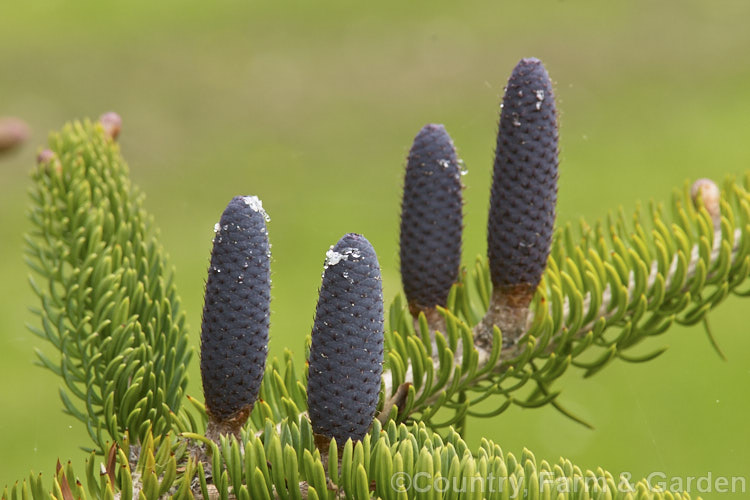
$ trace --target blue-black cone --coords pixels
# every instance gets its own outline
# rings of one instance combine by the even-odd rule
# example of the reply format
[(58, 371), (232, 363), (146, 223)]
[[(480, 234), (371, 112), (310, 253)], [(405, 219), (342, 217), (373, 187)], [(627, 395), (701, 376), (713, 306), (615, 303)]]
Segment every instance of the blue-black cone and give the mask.
[(237, 432), (247, 418), (257, 398), (265, 368), (268, 342), (270, 295), (270, 254), (266, 225), (267, 217), (258, 198), (237, 196), (231, 200), (215, 227), (215, 234), (205, 293), (201, 337), (201, 373), (207, 411), (213, 421), (222, 429)]
[(315, 434), (334, 439), (341, 445), (348, 439), (361, 440), (368, 431), (376, 412), (381, 384), (383, 356), (384, 324), (381, 273), (376, 253), (366, 238), (357, 234), (347, 234), (340, 239), (337, 244), (328, 251), (317, 305), (308, 364), (308, 412)]
[(411, 310), (414, 315), (438, 306), (445, 306), (451, 286), (457, 281), (461, 262), (462, 216), (462, 194), (461, 171), (454, 145), (443, 125), (429, 124), (423, 127), (415, 138), (408, 157), (405, 176), (400, 229), (400, 261), (402, 284)]
[(529, 299), (537, 287), (545, 268), (550, 249), (555, 217), (558, 171), (558, 126), (554, 95), (550, 78), (541, 61), (534, 58), (520, 60), (514, 69), (506, 87), (500, 119), (492, 186), (488, 227), (488, 253), (492, 282), (496, 289), (516, 290)]

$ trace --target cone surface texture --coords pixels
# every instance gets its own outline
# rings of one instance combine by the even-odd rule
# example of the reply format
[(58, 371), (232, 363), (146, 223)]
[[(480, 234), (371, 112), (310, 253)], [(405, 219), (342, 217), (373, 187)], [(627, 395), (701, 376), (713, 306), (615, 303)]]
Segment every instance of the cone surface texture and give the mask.
[(402, 283), (408, 302), (413, 309), (422, 309), (445, 305), (451, 287), (458, 279), (461, 257), (462, 219), (462, 193), (461, 172), (455, 148), (450, 137), (442, 125), (428, 124), (422, 128), (415, 138), (408, 157), (404, 185), (400, 233), (400, 260)]
[(384, 324), (381, 274), (376, 254), (369, 242), (361, 235), (347, 234), (328, 251), (312, 333), (308, 377), (308, 413), (315, 433), (331, 438), (342, 444), (348, 439), (361, 440), (368, 431), (377, 407), (381, 385), (383, 354)]
[(229, 203), (217, 224), (206, 287), (201, 336), (201, 371), (206, 407), (212, 418), (222, 421), (234, 418), (243, 412), (249, 413), (257, 398), (266, 364), (269, 324), (270, 288), (270, 255), (266, 225), (266, 215), (257, 197), (243, 197), (237, 196)]
[(488, 225), (488, 252), (492, 283), (497, 287), (527, 286), (533, 291), (538, 285), (545, 268), (550, 249), (554, 223), (558, 173), (558, 129), (554, 95), (550, 79), (540, 60), (532, 58), (521, 60), (514, 69), (506, 87), (500, 119), (495, 158)]

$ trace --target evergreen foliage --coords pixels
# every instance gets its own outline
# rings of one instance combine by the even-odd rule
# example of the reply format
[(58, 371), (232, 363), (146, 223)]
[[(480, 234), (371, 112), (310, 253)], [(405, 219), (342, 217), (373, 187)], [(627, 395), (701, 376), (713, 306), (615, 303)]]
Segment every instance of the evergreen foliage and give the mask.
[(65, 385), (60, 394), (65, 411), (85, 424), (96, 448), (104, 453), (108, 442), (122, 443), (125, 429), (141, 441), (150, 428), (155, 436), (162, 436), (170, 430), (171, 414), (179, 411), (187, 382), (186, 371), (192, 352), (184, 325), (184, 316), (164, 253), (153, 231), (151, 218), (142, 207), (142, 195), (130, 185), (127, 167), (121, 157), (118, 146), (99, 124), (75, 122), (50, 137), (48, 152), (33, 172), (32, 208), (30, 215), (33, 228), (27, 238), (27, 262), (38, 278), (30, 279), (41, 306), (35, 310), (41, 326), (30, 326), (31, 331), (51, 344), (58, 354), (51, 357), (41, 350), (36, 351), (40, 363), (61, 377)]
[[(225, 414), (220, 386), (210, 385), (216, 357), (203, 356), (204, 386), (210, 412), (200, 401), (184, 394), (191, 351), (171, 274), (137, 190), (130, 185), (127, 169), (115, 140), (120, 124), (110, 116), (103, 123), (75, 122), (52, 136), (33, 173), (31, 220), (34, 226), (27, 239), (28, 263), (36, 275), (30, 282), (40, 301), (38, 325), (29, 327), (52, 348), (38, 351), (39, 362), (63, 378), (62, 409), (87, 425), (94, 447), (83, 469), (61, 464), (50, 481), (33, 474), (3, 492), (3, 498), (242, 498), (246, 499), (447, 498), (690, 498), (686, 495), (657, 491), (643, 480), (632, 486), (603, 470), (583, 471), (568, 461), (546, 462), (526, 450), (519, 458), (484, 439), (478, 449), (470, 451), (461, 436), (466, 416), (491, 418), (514, 404), (529, 408), (551, 405), (570, 418), (581, 420), (561, 406), (551, 385), (572, 365), (591, 377), (614, 359), (644, 363), (664, 352), (662, 347), (640, 357), (629, 350), (674, 325), (700, 322), (731, 293), (743, 296), (750, 268), (750, 177), (741, 182), (728, 178), (720, 192), (710, 187), (676, 189), (668, 210), (655, 203), (628, 216), (621, 210), (593, 224), (564, 225), (555, 233), (544, 271), (532, 297), (520, 336), (508, 338), (496, 325), (484, 321), (495, 299), (489, 260), (478, 256), (472, 268), (461, 271), (436, 316), (414, 311), (401, 295), (392, 302), (384, 320), (379, 268), (374, 250), (363, 237), (349, 233), (329, 252), (311, 342), (309, 372), (294, 365), (290, 351), (268, 362), (258, 388)], [(257, 231), (223, 232), (224, 216), (217, 234), (242, 247), (252, 239), (254, 251), (268, 249), (263, 216), (258, 211), (232, 222), (239, 229), (250, 220)], [(231, 432), (208, 433), (213, 418), (231, 416), (253, 404), (247, 424)], [(267, 252), (261, 251), (259, 285), (247, 296), (267, 302)], [(265, 359), (268, 314), (257, 314), (247, 321), (259, 329), (264, 359), (248, 367), (258, 372)], [(206, 307), (225, 302), (214, 300), (228, 284), (208, 278)], [(203, 316), (222, 332), (224, 315)], [(233, 355), (236, 345), (219, 345), (214, 354)], [(242, 259), (220, 257), (218, 266), (234, 266)], [(326, 398), (338, 394), (347, 404), (331, 406)], [(424, 478), (407, 489), (399, 479)], [(239, 197), (234, 215), (248, 215)], [(489, 400), (495, 409), (479, 411), (476, 405)], [(369, 394), (365, 403), (354, 397), (357, 391)], [(367, 355), (354, 356), (355, 347)]]
[[(431, 356), (430, 326), (423, 316), (415, 329), (404, 303), (398, 296), (390, 308), (390, 323), (386, 336), (387, 353), (386, 396), (397, 397), (398, 388), (408, 383), (408, 392), (399, 419), (412, 415), (437, 427), (459, 423), (464, 415), (487, 416), (498, 414), (513, 404), (534, 408), (549, 403), (556, 405), (557, 393), (548, 387), (572, 365), (590, 377), (616, 358), (631, 362), (649, 361), (665, 351), (660, 347), (637, 357), (627, 351), (650, 337), (664, 333), (674, 322), (687, 325), (698, 323), (731, 293), (743, 296), (749, 293), (741, 287), (750, 272), (750, 177), (743, 183), (727, 180), (721, 201), (721, 229), (715, 232), (710, 215), (701, 204), (700, 210), (693, 207), (688, 185), (674, 193), (669, 220), (659, 204), (651, 204), (647, 217), (639, 209), (629, 218), (622, 210), (591, 226), (582, 221), (579, 230), (565, 224), (555, 240), (544, 276), (531, 304), (530, 323), (524, 336), (501, 351), (502, 333), (495, 327), (490, 349), (473, 345), (474, 332), (483, 326), (480, 321), (491, 304), (492, 286), (486, 259), (478, 257), (474, 267), (452, 291), (443, 313), (446, 323), (445, 332), (434, 332), (439, 354)], [(477, 403), (492, 398), (496, 401), (496, 410), (481, 414), (471, 409)], [(455, 411), (453, 417), (439, 422), (431, 421), (443, 405)], [(529, 382), (537, 389), (527, 398), (511, 397)], [(465, 391), (475, 395), (466, 399)]]
[[(238, 441), (236, 437), (222, 437), (219, 445), (197, 434), (184, 434), (188, 438), (204, 440), (211, 457), (202, 463), (186, 455), (184, 444), (171, 453), (168, 439), (160, 441), (147, 434), (137, 462), (131, 463), (122, 449), (111, 447), (106, 460), (99, 462), (94, 454), (85, 462), (84, 480), (79, 480), (73, 465), (59, 466), (50, 491), (46, 490), (41, 477), (32, 473), (26, 480), (4, 490), (3, 498), (108, 499), (172, 497), (179, 500), (196, 498), (283, 499), (442, 498), (440, 490), (457, 491), (450, 498), (499, 500), (508, 498), (605, 499), (691, 499), (690, 495), (657, 491), (644, 480), (631, 484), (603, 470), (583, 470), (563, 458), (553, 463), (538, 459), (527, 449), (518, 457), (504, 451), (496, 443), (483, 439), (478, 449), (472, 452), (455, 430), (442, 437), (420, 422), (408, 425), (391, 422), (383, 428), (376, 419), (368, 434), (360, 441), (347, 440), (343, 446), (333, 441), (322, 450), (317, 446), (308, 419), (302, 418), (297, 424), (286, 419), (276, 428), (269, 420), (258, 436), (248, 432)], [(407, 478), (418, 478), (416, 483), (409, 483)], [(102, 473), (96, 467), (101, 463)]]

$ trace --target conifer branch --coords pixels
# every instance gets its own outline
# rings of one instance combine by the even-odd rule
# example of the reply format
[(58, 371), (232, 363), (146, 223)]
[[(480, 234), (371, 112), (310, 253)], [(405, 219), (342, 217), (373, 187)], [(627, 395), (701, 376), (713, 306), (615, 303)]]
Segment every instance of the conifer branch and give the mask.
[[(653, 205), (646, 225), (637, 211), (630, 225), (622, 214), (574, 234), (569, 225), (557, 231), (551, 247), (535, 251), (546, 258), (547, 267), (535, 260), (520, 281), (535, 289), (520, 329), (504, 340), (502, 330), (485, 319), (496, 287), (515, 269), (489, 272), (494, 264), (481, 257), (444, 298), (442, 291), (427, 303), (413, 302), (443, 316), (439, 323), (413, 307), (398, 295), (390, 308), (384, 333), (378, 257), (362, 237), (348, 234), (330, 254), (316, 317), (309, 376), (297, 373), (290, 352), (268, 364), (258, 387), (267, 338), (268, 248), (262, 216), (251, 213), (255, 250), (263, 250), (258, 265), (259, 303), (247, 309), (256, 317), (242, 328), (259, 328), (251, 347), (257, 352), (247, 384), (235, 394), (215, 382), (234, 370), (223, 334), (229, 330), (220, 311), (204, 325), (204, 342), (216, 342), (220, 363), (207, 362), (209, 411), (198, 400), (187, 398), (197, 413), (181, 406), (189, 357), (183, 316), (165, 261), (115, 143), (121, 127), (119, 117), (107, 115), (100, 124), (73, 124), (51, 139), (50, 148), (39, 154), (31, 216), (34, 229), (28, 238), (29, 266), (47, 282), (31, 284), (41, 301), (41, 327), (30, 328), (60, 351), (59, 362), (39, 353), (39, 362), (62, 377), (68, 390), (60, 392), (65, 410), (86, 424), (106, 463), (93, 454), (86, 466), (86, 486), (77, 480), (72, 465), (58, 467), (49, 493), (38, 475), (3, 492), (3, 498), (158, 498), (168, 495), (178, 498), (402, 498), (406, 493), (393, 483), (394, 474), (405, 472), (480, 484), (478, 497), (501, 498), (511, 487), (525, 498), (667, 498), (644, 482), (624, 486), (603, 470), (583, 472), (564, 459), (552, 466), (526, 451), (519, 460), (485, 439), (474, 453), (452, 428), (444, 437), (435, 430), (464, 422), (467, 415), (492, 417), (514, 404), (529, 408), (552, 404), (564, 412), (550, 386), (572, 364), (591, 376), (616, 357), (632, 362), (651, 360), (664, 350), (638, 357), (626, 352), (646, 338), (662, 333), (675, 322), (691, 324), (704, 320), (711, 309), (742, 285), (750, 273), (750, 185), (727, 181), (720, 199), (709, 185), (685, 191), (672, 202), (672, 221), (666, 224), (660, 208)], [(205, 437), (210, 422), (248, 416), (249, 424)], [(219, 295), (238, 291), (220, 279), (208, 287), (207, 304), (230, 304)], [(242, 216), (235, 226), (245, 232), (245, 201), (237, 200), (231, 214)], [(385, 388), (379, 418), (372, 421), (379, 379)], [(491, 397), (499, 401), (495, 409), (481, 415), (475, 406)], [(455, 196), (451, 227), (459, 233), (460, 198)], [(530, 380), (538, 389), (522, 400), (515, 395)], [(362, 363), (346, 372), (346, 356), (356, 353)], [(234, 254), (211, 265), (235, 267), (239, 258)], [(506, 490), (489, 491), (491, 478), (500, 479)], [(349, 346), (336, 336), (350, 323)], [(334, 406), (341, 409), (344, 426), (335, 421)], [(346, 384), (327, 394), (337, 379), (346, 379)], [(384, 336), (387, 360), (381, 379)], [(513, 248), (501, 241), (499, 252)], [(316, 439), (322, 429), (327, 441)], [(207, 453), (191, 454), (198, 446)]]
[(127, 167), (122, 159), (111, 127), (106, 129), (101, 123), (75, 122), (50, 138), (49, 149), (40, 152), (38, 165), (33, 174), (32, 209), (30, 213), (32, 229), (26, 239), (28, 265), (44, 282), (29, 278), (42, 307), (34, 311), (40, 317), (40, 326), (28, 326), (33, 333), (52, 344), (59, 353), (59, 359), (52, 359), (41, 351), (36, 351), (40, 363), (61, 377), (67, 387), (60, 392), (65, 411), (84, 423), (101, 454), (108, 449), (108, 442), (118, 442), (122, 447), (126, 428), (137, 439), (144, 439), (150, 428), (155, 436), (162, 436), (171, 429), (172, 414), (179, 411), (187, 380), (187, 366), (193, 350), (188, 346), (183, 314), (166, 258), (155, 237), (151, 219), (142, 207), (142, 196), (130, 185)]
[[(610, 319), (617, 313), (612, 310), (613, 302), (612, 286), (608, 284), (602, 294), (601, 304), (593, 319), (583, 326), (575, 333), (575, 337), (580, 337), (593, 329), (599, 318)], [(701, 260), (699, 246), (695, 245), (691, 251), (691, 257), (686, 269), (686, 280), (690, 281), (695, 275), (698, 264)], [(659, 261), (652, 261), (648, 277), (647, 289), (653, 289), (659, 273)], [(677, 272), (678, 256), (674, 255), (670, 266), (670, 270), (665, 279), (666, 288), (672, 287)], [(731, 251), (731, 262), (736, 262), (740, 246), (739, 241), (743, 238), (741, 229), (735, 229), (734, 234), (735, 243)], [(628, 279), (627, 294), (632, 296), (636, 288), (635, 277), (632, 273)], [(711, 253), (709, 268), (713, 266), (718, 260), (720, 256), (720, 248), (714, 247)], [(588, 293), (583, 302), (583, 309), (588, 314), (591, 309), (591, 297)], [(566, 298), (563, 308), (566, 319), (570, 317), (570, 299)], [(714, 234), (714, 241), (721, 241), (721, 232), (717, 230)], [(690, 288), (686, 283), (682, 288), (682, 292), (689, 292)], [(715, 272), (705, 277), (709, 280), (715, 276)], [(557, 336), (561, 335), (563, 331), (559, 331)], [(530, 316), (529, 320), (534, 320)]]
[[(553, 463), (537, 459), (531, 451), (524, 449), (520, 456), (505, 451), (497, 444), (484, 438), (473, 451), (454, 430), (441, 437), (422, 423), (407, 425), (390, 422), (382, 427), (377, 421), (361, 441), (331, 442), (327, 449), (319, 450), (309, 420), (302, 419), (298, 422), (284, 421), (276, 428), (267, 424), (261, 437), (247, 432), (240, 437), (222, 436), (218, 444), (198, 435), (185, 433), (177, 446), (167, 437), (160, 439), (146, 432), (137, 458), (133, 461), (122, 448), (110, 447), (110, 460), (91, 455), (86, 461), (83, 475), (69, 462), (65, 466), (59, 465), (49, 487), (45, 486), (46, 478), (32, 472), (26, 479), (2, 490), (2, 499), (30, 498), (39, 499), (89, 499), (142, 498), (153, 500), (169, 497), (178, 500), (219, 498), (270, 499), (381, 498), (387, 500), (415, 497), (416, 492), (431, 493), (438, 499), (447, 491), (462, 492), (462, 497), (496, 500), (511, 498), (571, 500), (577, 498), (658, 500), (691, 498), (687, 493), (666, 493), (644, 480), (631, 483), (604, 470), (584, 470), (562, 457)], [(199, 440), (209, 449), (208, 462), (197, 462), (185, 454), (189, 442)]]
[[(750, 194), (740, 184), (728, 182), (722, 202), (721, 230), (715, 231), (709, 213), (703, 208), (693, 209), (688, 196), (674, 201), (675, 220), (668, 231), (657, 209), (652, 212), (652, 237), (647, 239), (639, 221), (628, 234), (622, 215), (619, 222), (610, 224), (609, 238), (614, 249), (610, 252), (604, 243), (602, 224), (597, 224), (597, 232), (585, 226), (577, 245), (569, 227), (558, 233), (546, 273), (533, 301), (525, 333), (514, 343), (498, 352), (497, 342), (503, 334), (496, 327), (491, 349), (472, 345), (476, 330), (486, 327), (478, 320), (491, 292), (486, 262), (478, 258), (475, 272), (455, 287), (444, 314), (448, 330), (437, 334), (436, 352), (448, 351), (452, 354), (429, 356), (434, 347), (422, 341), (429, 329), (425, 321), (415, 330), (403, 319), (406, 315), (398, 298), (391, 310), (390, 363), (384, 375), (384, 389), (387, 398), (394, 398), (405, 383), (413, 389), (403, 418), (417, 412), (422, 420), (429, 419), (437, 406), (446, 405), (465, 412), (453, 398), (462, 390), (484, 390), (483, 400), (493, 393), (502, 397), (499, 409), (512, 399), (510, 395), (532, 378), (548, 384), (558, 377), (572, 364), (585, 370), (588, 377), (615, 358), (634, 359), (622, 353), (646, 338), (663, 332), (674, 322), (692, 324), (702, 320), (708, 312), (746, 280), (750, 269)], [(539, 372), (532, 375), (525, 368), (533, 359), (546, 361)], [(602, 354), (593, 362), (578, 361), (579, 355), (597, 350)], [(468, 288), (476, 288), (483, 306), (478, 307), (469, 295)], [(424, 348), (420, 356), (413, 351), (420, 342)], [(654, 260), (642, 259), (653, 254)]]

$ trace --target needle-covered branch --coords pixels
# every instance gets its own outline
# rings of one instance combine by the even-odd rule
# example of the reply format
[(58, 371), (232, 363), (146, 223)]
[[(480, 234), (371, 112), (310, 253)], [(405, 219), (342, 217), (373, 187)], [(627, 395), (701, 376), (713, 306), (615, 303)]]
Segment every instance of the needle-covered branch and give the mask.
[[(524, 406), (537, 406), (553, 400), (556, 394), (524, 401), (511, 396), (530, 380), (548, 386), (572, 365), (581, 368), (589, 377), (617, 357), (626, 361), (647, 361), (664, 351), (636, 355), (628, 351), (647, 338), (665, 332), (673, 323), (692, 324), (700, 321), (731, 292), (746, 295), (740, 288), (750, 273), (750, 185), (727, 181), (721, 200), (721, 231), (714, 231), (711, 216), (704, 208), (694, 209), (688, 189), (674, 196), (671, 221), (666, 221), (660, 207), (653, 205), (646, 224), (638, 210), (629, 225), (623, 213), (591, 227), (585, 224), (577, 235), (569, 226), (558, 232), (545, 275), (532, 302), (524, 335), (504, 349), (475, 347), (468, 349), (490, 300), (491, 286), (486, 261), (478, 258), (474, 271), (455, 287), (445, 311), (446, 331), (436, 336), (438, 356), (431, 356), (433, 349), (425, 320), (415, 332), (404, 305), (398, 299), (391, 308), (387, 338), (388, 370), (384, 373), (386, 397), (393, 397), (405, 383), (410, 391), (398, 414), (430, 421), (436, 410), (444, 405), (456, 409), (456, 419), (463, 413), (476, 414), (472, 406), (493, 396), (498, 396), (497, 412), (502, 411), (512, 402)], [(459, 404), (457, 395), (463, 391), (476, 392), (477, 396)], [(501, 331), (494, 329), (495, 340), (501, 340)], [(537, 370), (531, 368), (534, 361), (542, 363)]]
[(36, 275), (30, 282), (41, 303), (36, 311), (40, 323), (28, 327), (57, 350), (59, 357), (50, 358), (40, 350), (36, 352), (41, 364), (61, 376), (66, 388), (60, 391), (65, 411), (83, 422), (100, 451), (105, 451), (108, 442), (121, 442), (126, 428), (135, 438), (142, 438), (150, 427), (158, 437), (171, 428), (172, 413), (179, 411), (187, 381), (186, 370), (193, 350), (188, 346), (183, 314), (164, 252), (156, 240), (151, 219), (142, 207), (142, 196), (129, 184), (128, 171), (117, 144), (100, 123), (74, 122), (50, 138), (49, 149), (39, 154), (40, 162), (33, 172), (31, 228), (27, 238), (27, 262)]

